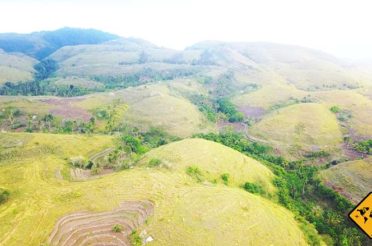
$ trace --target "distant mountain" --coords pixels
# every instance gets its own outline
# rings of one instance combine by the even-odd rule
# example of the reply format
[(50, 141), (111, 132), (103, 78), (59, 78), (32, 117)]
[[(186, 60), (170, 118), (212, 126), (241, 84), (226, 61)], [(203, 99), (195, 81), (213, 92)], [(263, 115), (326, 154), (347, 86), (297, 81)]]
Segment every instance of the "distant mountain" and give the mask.
[(97, 44), (119, 38), (119, 36), (105, 32), (93, 29), (70, 28), (66, 27), (53, 31), (47, 31), (35, 32), (28, 34), (24, 34), (10, 33), (0, 34), (0, 48), (7, 52), (20, 52), (38, 59), (42, 59), (48, 56), (63, 46), (85, 44)]

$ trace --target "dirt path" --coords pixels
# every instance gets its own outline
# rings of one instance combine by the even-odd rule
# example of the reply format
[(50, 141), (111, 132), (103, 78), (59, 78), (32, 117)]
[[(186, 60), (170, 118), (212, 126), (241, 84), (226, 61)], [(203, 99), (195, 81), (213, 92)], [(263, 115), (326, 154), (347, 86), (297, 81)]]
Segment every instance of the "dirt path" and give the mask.
[[(84, 211), (82, 212), (78, 212), (64, 216), (57, 222), (48, 240), (48, 244), (62, 246), (85, 245), (131, 245), (128, 237), (130, 233), (144, 223), (148, 217), (152, 215), (154, 207), (153, 203), (149, 201), (128, 201), (121, 204), (119, 208), (106, 212), (101, 212), (97, 213)], [(112, 228), (116, 225), (120, 225), (122, 229), (121, 232), (114, 232)]]

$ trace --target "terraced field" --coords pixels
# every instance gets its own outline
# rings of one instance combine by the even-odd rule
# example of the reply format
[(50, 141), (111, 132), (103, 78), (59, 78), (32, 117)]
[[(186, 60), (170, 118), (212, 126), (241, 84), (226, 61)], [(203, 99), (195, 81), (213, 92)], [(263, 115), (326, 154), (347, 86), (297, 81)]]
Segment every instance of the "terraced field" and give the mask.
[[(112, 211), (99, 213), (85, 212), (72, 213), (63, 217), (56, 223), (55, 227), (48, 240), (48, 243), (52, 245), (102, 245), (130, 245), (129, 235), (139, 226), (143, 224), (148, 217), (153, 214), (153, 204), (148, 201), (134, 201), (132, 202), (124, 202), (120, 204), (120, 207)], [(112, 230), (116, 225), (120, 231), (116, 232)]]
[[(10, 191), (10, 200), (0, 206), (0, 240), (3, 245), (38, 245), (51, 239), (59, 238), (66, 239), (63, 232), (65, 225), (72, 225), (71, 217), (62, 218), (74, 214), (79, 218), (92, 216), (101, 221), (101, 215), (116, 211), (124, 201), (152, 201), (154, 205), (153, 215), (148, 217), (146, 223), (137, 228), (137, 232), (153, 237), (152, 245), (249, 245), (253, 243), (282, 245), (282, 238), (284, 234), (286, 238), (285, 245), (307, 245), (304, 236), (292, 213), (269, 200), (247, 192), (236, 186), (243, 181), (260, 182), (270, 190), (273, 174), (258, 162), (250, 159), (229, 148), (204, 140), (192, 139), (173, 143), (152, 151), (145, 155), (142, 165), (131, 169), (106, 175), (97, 179), (80, 182), (71, 182), (66, 179), (69, 171), (67, 160), (72, 156), (82, 155), (86, 158), (112, 146), (112, 138), (107, 136), (92, 136), (13, 133), (1, 134), (0, 186)], [(198, 165), (205, 175), (205, 180), (200, 182), (188, 174), (184, 168), (189, 165)], [(172, 168), (160, 167), (150, 168), (146, 165), (148, 160), (157, 156)], [(231, 176), (231, 184), (208, 181), (227, 171)], [(248, 171), (240, 174), (237, 168), (245, 165)], [(56, 177), (56, 170), (61, 170), (63, 180)], [(216, 148), (213, 156), (205, 153)], [(206, 144), (206, 150), (199, 147)], [(180, 152), (172, 155), (172, 150)], [(60, 228), (53, 233), (53, 228)], [(134, 204), (134, 210), (139, 211)], [(123, 216), (128, 216), (126, 211)]]

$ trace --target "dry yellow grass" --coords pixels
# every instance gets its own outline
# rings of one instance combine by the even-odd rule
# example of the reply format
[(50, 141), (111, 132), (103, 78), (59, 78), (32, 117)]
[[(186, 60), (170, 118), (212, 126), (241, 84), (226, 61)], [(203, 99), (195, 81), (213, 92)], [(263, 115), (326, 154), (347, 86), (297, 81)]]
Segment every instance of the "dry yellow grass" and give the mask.
[[(214, 126), (209, 123), (196, 106), (180, 95), (171, 91), (167, 84), (153, 84), (124, 89), (119, 91), (107, 93), (100, 93), (87, 96), (81, 101), (74, 104), (86, 109), (91, 110), (103, 104), (109, 104), (115, 100), (119, 100), (128, 105), (128, 109), (123, 117), (123, 121), (134, 125), (138, 127), (147, 128), (151, 126), (159, 127), (176, 136), (186, 137), (198, 132), (203, 132), (214, 129)], [(178, 90), (186, 90), (178, 86)], [(190, 90), (194, 90), (192, 87)]]
[(267, 191), (271, 193), (275, 190), (272, 184), (272, 180), (274, 176), (270, 170), (257, 161), (253, 159), (243, 155), (237, 151), (231, 149), (217, 143), (202, 139), (185, 139), (153, 150), (144, 156), (146, 157), (139, 163), (146, 166), (152, 158), (160, 159), (162, 162), (168, 169), (180, 172), (185, 172), (187, 167), (198, 167), (207, 181), (215, 181), (222, 184), (221, 175), (226, 173), (229, 174), (229, 184), (238, 187), (247, 182), (257, 183), (263, 186)]
[(309, 94), (308, 92), (302, 91), (298, 89), (291, 85), (287, 85), (279, 83), (275, 85), (267, 85), (256, 91), (236, 96), (233, 101), (237, 106), (242, 107), (247, 107), (245, 106), (254, 107), (259, 107), (267, 110), (272, 106), (279, 103), (283, 103), (287, 102), (291, 98), (301, 99), (305, 96)]
[(12, 54), (6, 53), (0, 50), (0, 85), (5, 82), (15, 82), (31, 80), (33, 77), (33, 73), (34, 71), (33, 66), (38, 62), (32, 58), (25, 55), (17, 54)]
[(324, 183), (347, 197), (356, 203), (360, 202), (372, 189), (372, 167), (371, 169), (372, 161), (372, 156), (362, 160), (358, 160), (341, 163), (337, 165), (325, 170), (321, 172), (320, 176)]
[(342, 135), (335, 115), (326, 107), (320, 104), (312, 103), (298, 104), (289, 106), (272, 112), (251, 128), (249, 132), (257, 137), (265, 139), (272, 145), (283, 153), (288, 158), (298, 157), (305, 152), (323, 150), (333, 153), (340, 152), (340, 145), (342, 142)]
[[(139, 231), (144, 229), (154, 238), (153, 245), (284, 245), (306, 245), (303, 234), (289, 211), (265, 199), (236, 188), (218, 184), (206, 184), (198, 183), (185, 173), (184, 169), (174, 170), (140, 167), (111, 174), (98, 179), (81, 182), (71, 182), (56, 178), (56, 172), (67, 169), (66, 158), (77, 155), (87, 156), (111, 145), (112, 138), (105, 136), (90, 136), (38, 134), (2, 134), (1, 143), (18, 150), (18, 155), (0, 161), (0, 186), (11, 191), (10, 201), (0, 206), (0, 241), (2, 245), (39, 245), (46, 241), (56, 221), (67, 213), (84, 210), (97, 211), (105, 211), (113, 209), (126, 200), (152, 200), (155, 204), (154, 215)], [(186, 140), (175, 145), (188, 145), (179, 149), (192, 150), (190, 154), (196, 153), (191, 143), (204, 140)], [(239, 159), (246, 158), (225, 147), (216, 147), (227, 155)], [(226, 163), (209, 161), (211, 170), (219, 170), (218, 165), (229, 165)], [(260, 170), (257, 163), (247, 160), (252, 172)], [(211, 146), (217, 145), (211, 142)]]
[(369, 98), (360, 94), (355, 90), (340, 91), (335, 90), (331, 91), (320, 92), (314, 93), (314, 96), (318, 98), (329, 108), (332, 106), (337, 105), (342, 109), (351, 111), (352, 117), (350, 120), (350, 125), (358, 134), (372, 137), (372, 100)]

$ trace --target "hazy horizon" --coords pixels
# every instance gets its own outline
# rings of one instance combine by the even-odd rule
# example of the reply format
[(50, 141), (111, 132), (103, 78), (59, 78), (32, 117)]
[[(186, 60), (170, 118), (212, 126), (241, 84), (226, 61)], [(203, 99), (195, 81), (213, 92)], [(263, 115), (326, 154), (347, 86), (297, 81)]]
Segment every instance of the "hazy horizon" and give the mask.
[(0, 17), (0, 21), (7, 24), (0, 27), (0, 32), (28, 33), (37, 31), (52, 30), (64, 27), (92, 28), (116, 34), (123, 37), (134, 37), (144, 39), (160, 46), (176, 49), (182, 49), (200, 41), (211, 40), (233, 42), (268, 42), (295, 45), (321, 50), (342, 58), (372, 60), (372, 35), (368, 31), (372, 18), (368, 13), (372, 3), (363, 0), (349, 1), (337, 1), (331, 0), (326, 2), (317, 0), (311, 2), (305, 1), (284, 0), (279, 2), (272, 0), (254, 1), (232, 0), (180, 1), (162, 0), (154, 2), (148, 0), (132, 1), (107, 0), (106, 2), (81, 0), (75, 1), (69, 0), (65, 1), (43, 0), (30, 1), (24, 0), (3, 0), (0, 6), (4, 13)]

